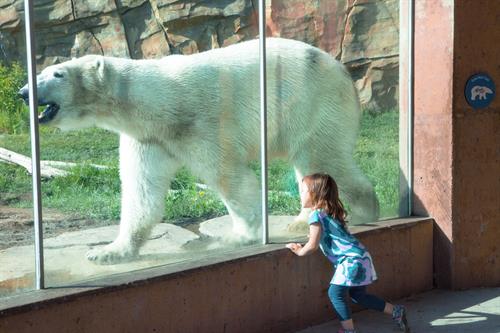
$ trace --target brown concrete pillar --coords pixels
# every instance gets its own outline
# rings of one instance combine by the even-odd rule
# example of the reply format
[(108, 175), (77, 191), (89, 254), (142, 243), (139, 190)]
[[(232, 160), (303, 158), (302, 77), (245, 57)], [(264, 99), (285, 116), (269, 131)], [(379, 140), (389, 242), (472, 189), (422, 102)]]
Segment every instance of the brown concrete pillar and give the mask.
[(500, 233), (500, 104), (498, 96), (487, 108), (476, 110), (468, 105), (464, 95), (465, 84), (471, 75), (478, 72), (487, 73), (495, 82), (498, 90), (500, 86), (500, 29), (500, 2), (495, 0), (415, 0), (415, 85), (414, 146), (414, 188), (415, 194), (414, 213), (432, 215), (436, 220), (434, 265), (435, 283), (438, 287), (461, 289), (479, 286), (496, 286), (500, 284), (500, 248), (498, 240)]
[(497, 93), (500, 89), (500, 2), (496, 0), (487, 0), (473, 1), (461, 0), (455, 2), (455, 32), (453, 112), (455, 137), (454, 142), (454, 205), (457, 212), (454, 222), (457, 226), (454, 234), (457, 240), (454, 288), (466, 288), (480, 286), (500, 286), (500, 99), (498, 94), (488, 108), (474, 111), (467, 103), (464, 93), (464, 86), (470, 76), (475, 73), (482, 72), (486, 73), (495, 81)]

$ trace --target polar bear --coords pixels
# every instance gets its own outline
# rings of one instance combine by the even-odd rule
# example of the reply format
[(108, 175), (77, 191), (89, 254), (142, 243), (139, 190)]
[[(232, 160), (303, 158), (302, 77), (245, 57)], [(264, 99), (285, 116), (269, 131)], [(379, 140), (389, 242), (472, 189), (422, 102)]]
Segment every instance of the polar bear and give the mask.
[[(176, 171), (185, 165), (220, 195), (232, 219), (234, 237), (241, 241), (251, 241), (260, 238), (261, 218), (260, 182), (248, 163), (259, 159), (260, 128), (259, 65), (259, 48), (258, 39), (191, 55), (172, 55), (157, 60), (136, 60), (90, 55), (45, 68), (36, 78), (39, 104), (48, 106), (39, 117), (40, 123), (68, 130), (97, 126), (120, 134), (121, 219), (118, 237), (107, 246), (89, 251), (86, 258), (99, 263), (114, 263), (133, 257), (147, 238), (153, 225), (161, 220), (164, 209), (164, 198)], [(361, 113), (356, 90), (344, 66), (322, 50), (298, 41), (276, 38), (267, 38), (268, 156), (285, 158), (293, 165), (299, 185), (303, 176), (315, 172), (327, 172), (336, 178), (343, 196), (352, 209), (351, 222), (374, 221), (378, 215), (378, 203), (372, 186), (353, 159), (353, 152), (358, 133)], [(307, 210), (298, 216), (298, 223), (307, 217)], [(26, 85), (20, 92), (26, 100), (28, 94)]]

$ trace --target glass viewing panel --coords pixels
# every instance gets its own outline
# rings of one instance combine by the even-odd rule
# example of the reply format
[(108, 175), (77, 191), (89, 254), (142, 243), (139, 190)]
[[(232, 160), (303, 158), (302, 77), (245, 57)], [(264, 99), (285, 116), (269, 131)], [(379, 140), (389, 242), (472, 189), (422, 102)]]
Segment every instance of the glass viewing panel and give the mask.
[[(105, 2), (74, 5), (69, 1), (34, 3), (40, 118), (45, 276), (46, 286), (64, 286), (106, 275), (201, 258), (262, 242), (260, 175), (260, 119), (258, 17), (257, 0), (154, 2)], [(398, 79), (399, 8), (397, 0), (358, 3), (345, 0), (313, 1), (266, 0), (267, 48), (269, 223), (270, 241), (285, 241), (307, 234), (307, 211), (301, 212), (298, 186), (303, 175), (319, 171), (331, 173), (338, 182), (351, 225), (398, 216), (399, 202)], [(24, 168), (15, 164), (0, 163), (0, 297), (33, 287), (34, 263), (31, 191), (31, 178)], [(7, 68), (7, 82), (0, 74), (0, 147), (28, 156), (30, 151), (27, 109), (12, 94), (25, 84), (25, 64), (17, 69)], [(24, 12), (17, 1), (1, 9), (13, 17), (0, 23), (0, 58), (3, 68), (26, 62), (24, 38)], [(6, 109), (4, 99), (13, 105)]]
[[(31, 290), (35, 288), (35, 259), (32, 193), (32, 180), (28, 170), (31, 170), (31, 153), (28, 109), (18, 95), (18, 89), (26, 83), (25, 30), (16, 13), (2, 8), (0, 24), (0, 298), (17, 293)], [(15, 8), (23, 8), (23, 1), (19, 1)]]
[[(40, 146), (42, 166), (53, 174), (42, 179), (45, 283), (47, 287), (64, 286), (106, 275), (200, 258), (262, 243), (260, 178), (259, 55), (257, 9), (251, 1), (210, 1), (199, 3), (185, 2), (185, 7), (165, 2), (122, 5), (118, 2), (101, 2), (92, 6), (80, 4), (73, 9), (70, 1), (59, 1), (52, 6), (35, 3), (35, 25), (38, 81), (37, 88), (40, 105)], [(18, 54), (19, 61), (25, 62), (25, 52), (20, 43), (6, 45)], [(17, 14), (23, 26), (23, 11), (14, 4), (7, 9)], [(11, 195), (30, 204), (26, 197), (25, 191)], [(24, 153), (29, 155), (29, 137), (26, 131)], [(1, 164), (5, 168), (21, 174), (14, 166)]]
[(290, 40), (268, 39), (267, 66), (269, 141), (268, 148), (269, 155), (278, 157), (269, 164), (270, 241), (289, 239), (308, 233), (308, 210), (301, 211), (298, 186), (303, 176), (317, 172), (325, 172), (333, 176), (339, 186), (341, 199), (347, 207), (349, 226), (399, 216), (399, 118), (398, 91), (399, 1), (354, 2), (342, 0), (314, 2), (304, 1), (308, 6), (298, 5), (296, 1), (268, 1), (267, 10), (269, 35)]

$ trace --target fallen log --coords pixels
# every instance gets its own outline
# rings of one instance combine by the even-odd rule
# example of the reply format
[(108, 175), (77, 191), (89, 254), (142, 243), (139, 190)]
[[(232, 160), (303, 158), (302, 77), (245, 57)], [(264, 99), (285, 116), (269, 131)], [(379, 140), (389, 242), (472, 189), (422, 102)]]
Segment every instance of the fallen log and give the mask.
[[(40, 176), (43, 178), (49, 178), (68, 175), (68, 171), (61, 169), (62, 168), (69, 168), (74, 167), (79, 165), (77, 163), (56, 161), (40, 161)], [(21, 154), (0, 147), (0, 161), (7, 163), (15, 164), (21, 166), (27, 170), (32, 175), (32, 163), (31, 158)], [(101, 165), (89, 164), (92, 166), (99, 169), (104, 169), (109, 168)]]

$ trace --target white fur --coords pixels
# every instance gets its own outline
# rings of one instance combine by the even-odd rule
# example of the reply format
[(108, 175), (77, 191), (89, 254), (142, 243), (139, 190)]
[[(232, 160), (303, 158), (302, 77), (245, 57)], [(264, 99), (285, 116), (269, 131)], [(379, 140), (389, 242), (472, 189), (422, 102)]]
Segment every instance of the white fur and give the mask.
[[(261, 214), (259, 181), (248, 165), (259, 158), (259, 64), (258, 41), (254, 40), (189, 56), (174, 55), (158, 60), (132, 60), (98, 56), (87, 56), (46, 68), (38, 78), (38, 94), (46, 100), (60, 105), (60, 111), (49, 124), (64, 129), (73, 129), (96, 126), (120, 133), (120, 174), (122, 182), (122, 208), (119, 237), (112, 243), (102, 249), (90, 251), (87, 258), (101, 262), (116, 262), (137, 254), (153, 225), (161, 219), (165, 194), (176, 170), (183, 164), (220, 194), (232, 217), (235, 237), (244, 241), (257, 239), (260, 234)], [(325, 52), (301, 42), (270, 37), (267, 41), (268, 145), (269, 157), (284, 157), (294, 166), (299, 182), (304, 175), (320, 171), (329, 173), (338, 181), (341, 192), (353, 211), (351, 219), (357, 222), (374, 220), (378, 214), (378, 204), (372, 187), (353, 160), (353, 150), (357, 138), (361, 113), (356, 92), (351, 79), (344, 67)], [(299, 219), (304, 221), (308, 212), (302, 212)], [(53, 77), (56, 71), (63, 78)]]

